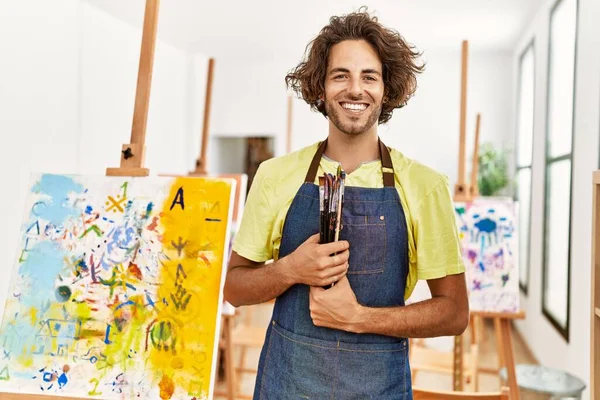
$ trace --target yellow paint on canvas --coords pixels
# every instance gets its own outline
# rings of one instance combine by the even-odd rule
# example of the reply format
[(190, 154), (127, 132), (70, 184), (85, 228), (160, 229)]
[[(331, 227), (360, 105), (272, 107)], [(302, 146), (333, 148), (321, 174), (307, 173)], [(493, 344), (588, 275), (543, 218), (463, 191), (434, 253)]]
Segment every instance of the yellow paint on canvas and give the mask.
[[(144, 329), (147, 325), (150, 319), (151, 311), (144, 306), (144, 299), (142, 295), (136, 295), (128, 297), (130, 303), (124, 306), (114, 305), (110, 308), (113, 321), (108, 339), (111, 344), (106, 346), (103, 351), (101, 360), (96, 364), (101, 373), (102, 377), (111, 372), (112, 366), (118, 366), (124, 370), (134, 368), (136, 364), (135, 354), (143, 351), (144, 347)], [(120, 329), (117, 327), (115, 321), (120, 318), (123, 324)]]
[(162, 306), (155, 320), (148, 326), (149, 360), (154, 372), (156, 384), (161, 383), (161, 395), (168, 394), (171, 380), (175, 391), (181, 390), (188, 395), (203, 398), (208, 397), (216, 324), (216, 316), (219, 300), (223, 255), (227, 253), (224, 247), (227, 234), (227, 224), (231, 187), (228, 182), (193, 178), (176, 178), (163, 205), (161, 217), (163, 250), (169, 258), (163, 265), (159, 278), (158, 299)]

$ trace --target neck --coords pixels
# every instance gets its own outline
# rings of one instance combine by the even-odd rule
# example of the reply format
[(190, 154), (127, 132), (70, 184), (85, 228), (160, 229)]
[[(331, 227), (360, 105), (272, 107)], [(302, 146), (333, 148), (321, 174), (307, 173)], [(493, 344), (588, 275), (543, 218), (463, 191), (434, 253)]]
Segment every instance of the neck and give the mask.
[(377, 131), (375, 125), (375, 129), (371, 129), (363, 134), (357, 135), (350, 135), (343, 133), (336, 129), (330, 129), (325, 155), (329, 158), (338, 162), (342, 165), (343, 170), (347, 173), (353, 172), (361, 163), (375, 160), (380, 158)]

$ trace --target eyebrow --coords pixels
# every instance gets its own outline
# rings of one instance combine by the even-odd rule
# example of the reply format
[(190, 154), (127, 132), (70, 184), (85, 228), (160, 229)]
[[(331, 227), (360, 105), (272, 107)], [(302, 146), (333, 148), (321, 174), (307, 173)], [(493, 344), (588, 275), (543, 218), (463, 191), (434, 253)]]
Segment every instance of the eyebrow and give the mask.
[[(340, 67), (332, 69), (329, 73), (329, 75), (336, 73), (342, 72), (345, 73), (351, 73), (349, 72), (351, 71), (346, 68)], [(363, 69), (360, 73), (367, 74), (373, 74), (381, 76), (381, 74), (378, 70), (374, 69)]]

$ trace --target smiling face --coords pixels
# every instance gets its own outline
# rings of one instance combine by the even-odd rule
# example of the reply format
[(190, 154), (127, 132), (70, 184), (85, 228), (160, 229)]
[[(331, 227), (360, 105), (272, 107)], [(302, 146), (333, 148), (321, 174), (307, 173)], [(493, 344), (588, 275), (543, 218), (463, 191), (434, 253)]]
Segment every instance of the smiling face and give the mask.
[(382, 64), (377, 54), (370, 44), (363, 40), (346, 40), (331, 47), (325, 82), (325, 91), (324, 95), (325, 109), (330, 122), (330, 130), (334, 128), (345, 134), (356, 136), (377, 128), (377, 122), (381, 113), (384, 90), (382, 74)]

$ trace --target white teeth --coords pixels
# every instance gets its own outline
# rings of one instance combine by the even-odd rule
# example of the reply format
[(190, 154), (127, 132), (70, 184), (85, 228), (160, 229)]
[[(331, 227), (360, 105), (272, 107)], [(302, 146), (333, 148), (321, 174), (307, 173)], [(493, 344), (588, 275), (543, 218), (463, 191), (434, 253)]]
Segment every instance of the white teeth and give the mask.
[(342, 107), (346, 109), (353, 110), (361, 111), (366, 109), (368, 105), (364, 104), (360, 104), (346, 103), (341, 103)]

